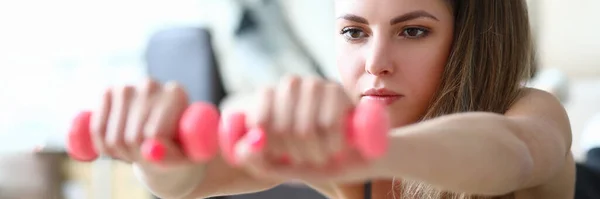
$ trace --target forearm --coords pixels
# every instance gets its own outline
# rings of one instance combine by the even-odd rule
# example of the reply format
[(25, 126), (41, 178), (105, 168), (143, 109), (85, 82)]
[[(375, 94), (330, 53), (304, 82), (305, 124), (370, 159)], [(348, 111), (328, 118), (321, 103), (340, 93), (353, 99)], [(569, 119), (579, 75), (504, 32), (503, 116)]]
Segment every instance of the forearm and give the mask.
[(252, 177), (243, 169), (231, 167), (221, 158), (217, 158), (206, 166), (205, 170), (206, 174), (203, 178), (201, 182), (196, 185), (194, 190), (193, 190), (183, 199), (195, 199), (219, 196), (225, 196), (234, 195), (257, 192), (265, 190), (281, 184), (280, 182), (261, 180)]
[(189, 196), (197, 193), (198, 186), (205, 178), (204, 174), (205, 170), (204, 166), (199, 166), (195, 168), (186, 169), (186, 171), (176, 172), (172, 172), (153, 170), (147, 169), (133, 163), (132, 168), (136, 177), (151, 193), (161, 198), (170, 199), (177, 199), (190, 198)]
[(218, 196), (234, 195), (262, 191), (274, 187), (282, 182), (261, 181), (250, 176), (244, 171), (240, 169), (231, 167), (221, 158), (217, 158), (203, 166), (198, 166), (182, 172), (174, 173), (164, 172), (164, 174), (154, 171), (143, 171), (134, 165), (134, 171), (139, 180), (155, 195), (165, 199), (197, 199)]
[(386, 176), (396, 176), (418, 180), (449, 191), (491, 195), (502, 194), (512, 191), (521, 186), (527, 180), (532, 168), (532, 160), (527, 147), (513, 132), (515, 130), (504, 116), (488, 113), (465, 113), (447, 116), (398, 129), (392, 133), (390, 153), (384, 158), (383, 169)]

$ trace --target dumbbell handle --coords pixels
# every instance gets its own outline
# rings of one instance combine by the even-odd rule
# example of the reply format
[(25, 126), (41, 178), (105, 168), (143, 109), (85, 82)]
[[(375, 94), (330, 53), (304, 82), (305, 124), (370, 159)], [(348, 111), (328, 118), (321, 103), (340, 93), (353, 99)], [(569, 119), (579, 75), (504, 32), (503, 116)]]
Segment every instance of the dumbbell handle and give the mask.
[[(239, 139), (245, 135), (248, 129), (245, 125), (245, 115), (240, 113), (234, 114), (225, 120), (225, 124), (219, 131), (219, 113), (213, 105), (202, 103), (195, 103), (185, 111), (180, 121), (178, 140), (187, 156), (193, 160), (200, 161), (205, 161), (214, 157), (218, 152), (219, 144), (226, 158), (232, 158), (233, 148)], [(376, 103), (361, 103), (350, 114), (347, 121), (346, 135), (348, 143), (357, 149), (366, 158), (376, 158), (382, 156), (387, 150), (388, 145), (387, 138), (387, 133), (389, 129), (389, 121), (383, 105)], [(98, 154), (94, 150), (89, 130), (91, 112), (83, 112), (74, 120), (73, 127), (69, 135), (68, 150), (72, 157), (81, 161), (91, 161), (97, 158)], [(155, 161), (161, 161), (164, 155), (164, 146), (156, 140), (146, 140), (142, 146), (142, 152), (147, 159)]]

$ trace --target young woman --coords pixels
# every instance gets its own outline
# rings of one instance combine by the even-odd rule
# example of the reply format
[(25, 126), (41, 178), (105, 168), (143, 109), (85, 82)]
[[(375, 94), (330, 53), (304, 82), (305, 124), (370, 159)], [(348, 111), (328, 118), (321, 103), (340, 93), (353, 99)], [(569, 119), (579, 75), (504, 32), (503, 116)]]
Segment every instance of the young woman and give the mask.
[[(254, 110), (248, 112), (251, 126), (260, 126), (266, 131), (267, 143), (262, 150), (255, 150), (256, 142), (248, 137), (242, 139), (235, 149), (239, 159), (238, 166), (231, 167), (220, 158), (206, 163), (194, 163), (187, 160), (172, 140), (177, 128), (177, 121), (188, 103), (185, 92), (175, 83), (159, 84), (149, 81), (140, 86), (126, 86), (108, 91), (102, 104), (92, 120), (95, 145), (102, 153), (130, 162), (143, 183), (154, 193), (163, 198), (197, 198), (261, 191), (291, 179), (300, 179), (330, 198), (352, 199), (373, 198), (471, 198), (489, 197), (510, 198), (573, 198), (575, 166), (570, 150), (571, 134), (568, 117), (559, 101), (549, 93), (521, 87), (521, 81), (529, 77), (533, 55), (526, 3), (520, 0), (336, 0), (338, 66), (343, 85), (316, 79), (286, 78), (277, 87), (266, 88)], [(343, 137), (344, 117), (355, 105), (363, 101), (384, 102), (393, 127), (389, 134), (389, 152), (378, 160), (364, 160), (351, 155), (357, 152), (346, 146)], [(168, 145), (168, 157), (161, 166), (145, 162), (139, 155), (139, 144), (146, 138), (160, 139)]]

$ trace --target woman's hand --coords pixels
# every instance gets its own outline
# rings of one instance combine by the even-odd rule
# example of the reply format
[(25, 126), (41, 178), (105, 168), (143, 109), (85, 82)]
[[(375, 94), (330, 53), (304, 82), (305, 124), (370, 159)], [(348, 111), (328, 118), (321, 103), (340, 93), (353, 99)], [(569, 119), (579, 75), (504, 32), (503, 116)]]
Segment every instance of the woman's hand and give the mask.
[[(182, 87), (175, 83), (160, 84), (152, 80), (148, 80), (138, 85), (127, 85), (109, 89), (105, 93), (101, 105), (93, 112), (91, 122), (91, 130), (94, 146), (99, 153), (134, 164), (135, 172), (140, 179), (153, 193), (162, 197), (178, 197), (183, 196), (195, 189), (203, 177), (204, 171), (204, 164), (195, 163), (188, 160), (175, 141), (179, 119), (188, 105), (187, 95)], [(146, 161), (140, 154), (141, 143), (149, 139), (158, 139), (167, 147), (165, 159), (159, 165)]]
[[(317, 79), (302, 79), (298, 77), (288, 77), (281, 82), (277, 88), (269, 88), (264, 91), (257, 111), (250, 115), (250, 127), (259, 127), (263, 131), (250, 130), (247, 135), (238, 142), (235, 149), (238, 165), (248, 169), (251, 173), (260, 178), (270, 178), (299, 179), (307, 181), (328, 181), (343, 175), (345, 179), (357, 177), (356, 175), (350, 176), (350, 169), (355, 169), (364, 164), (364, 160), (359, 156), (357, 151), (347, 145), (345, 135), (347, 120), (354, 107), (352, 100), (338, 84)], [(261, 140), (267, 140), (263, 144)]]

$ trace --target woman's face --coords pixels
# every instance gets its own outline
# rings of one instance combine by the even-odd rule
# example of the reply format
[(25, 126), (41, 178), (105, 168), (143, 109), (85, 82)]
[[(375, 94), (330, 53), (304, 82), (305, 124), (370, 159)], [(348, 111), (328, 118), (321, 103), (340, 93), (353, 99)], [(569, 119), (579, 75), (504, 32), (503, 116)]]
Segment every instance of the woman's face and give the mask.
[(336, 0), (336, 38), (337, 64), (344, 86), (350, 94), (358, 100), (374, 100), (388, 104), (388, 112), (395, 127), (415, 122), (425, 114), (432, 98), (436, 92), (452, 45), (453, 35), (454, 18), (449, 4), (444, 0)]

